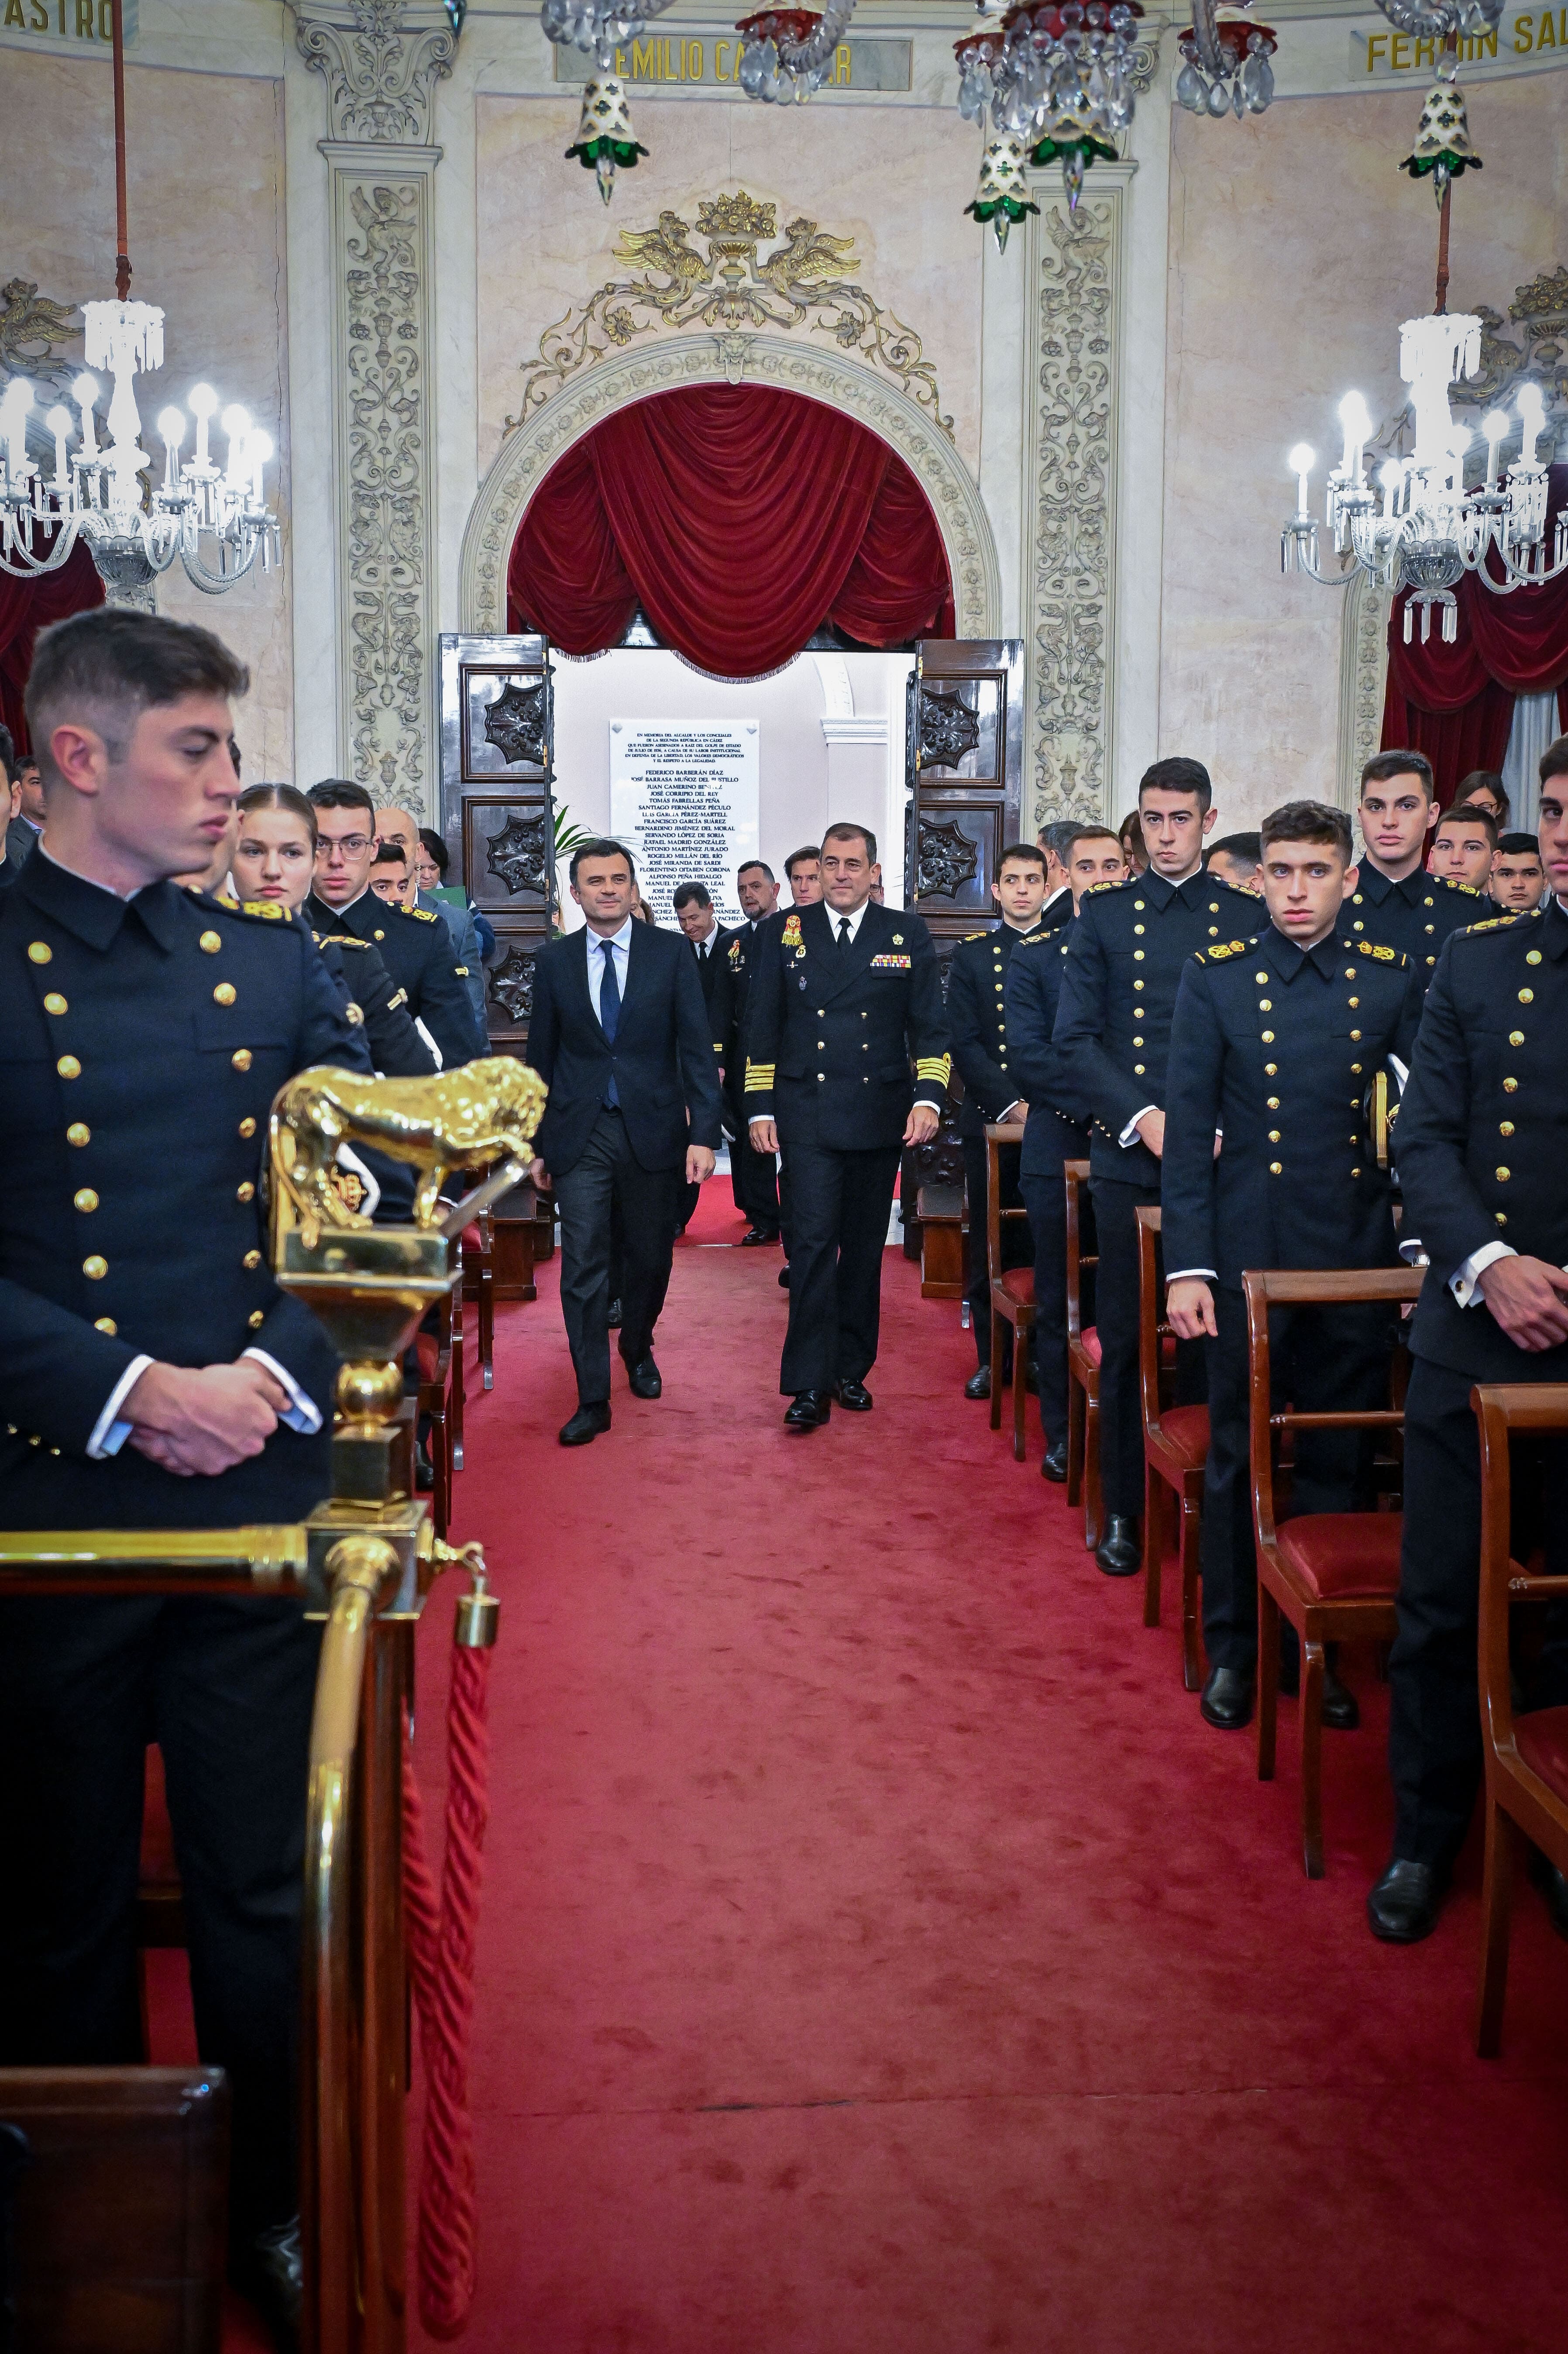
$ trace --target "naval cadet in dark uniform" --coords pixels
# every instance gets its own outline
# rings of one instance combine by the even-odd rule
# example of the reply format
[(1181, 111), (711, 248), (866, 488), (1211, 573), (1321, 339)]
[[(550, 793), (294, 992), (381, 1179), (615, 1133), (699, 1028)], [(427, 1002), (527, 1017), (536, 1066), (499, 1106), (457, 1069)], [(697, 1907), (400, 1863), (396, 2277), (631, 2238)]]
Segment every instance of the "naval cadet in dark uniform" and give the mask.
[(867, 1412), (874, 1402), (863, 1383), (877, 1352), (882, 1259), (901, 1151), (935, 1135), (951, 1070), (936, 949), (919, 917), (870, 900), (876, 841), (867, 829), (846, 822), (830, 828), (821, 848), (822, 902), (790, 911), (753, 979), (745, 1087), (752, 1140), (765, 1153), (782, 1148), (791, 1172), (793, 1225), (789, 1317), (779, 1388), (793, 1398), (784, 1418), (790, 1428), (810, 1430), (827, 1422), (834, 1398), (851, 1412)]
[(749, 1150), (744, 1091), (746, 1040), (753, 981), (766, 940), (777, 934), (784, 919), (778, 916), (779, 885), (766, 863), (753, 859), (736, 872), (736, 888), (744, 919), (727, 937), (724, 951), (728, 970), (729, 1028), (724, 1055), (726, 1116), (736, 1140), (731, 1157), (731, 1184), (736, 1205), (749, 1220), (743, 1242), (746, 1246), (769, 1246), (779, 1239), (782, 1225), (779, 1173), (774, 1160)]
[[(953, 1063), (964, 1090), (958, 1120), (964, 1159), (969, 1223), (968, 1301), (977, 1353), (977, 1371), (964, 1385), (967, 1398), (989, 1398), (993, 1376), (991, 1356), (991, 1320), (988, 1260), (989, 1161), (985, 1125), (1014, 1117), (1024, 1120), (1029, 1108), (1010, 1062), (1004, 990), (1014, 950), (1023, 940), (1047, 937), (1037, 926), (1045, 889), (1045, 854), (1034, 846), (1018, 843), (1003, 849), (991, 890), (1002, 919), (994, 928), (971, 935), (954, 948), (948, 968), (947, 1007)], [(1013, 1222), (1001, 1228), (1004, 1267), (1028, 1265), (1032, 1254), (1027, 1238)], [(1018, 1204), (1018, 1150), (1007, 1146), (1001, 1159), (1004, 1207)], [(1006, 1382), (1012, 1375), (1011, 1326), (1003, 1326), (1004, 1363), (996, 1376)]]
[(1421, 753), (1407, 750), (1391, 750), (1375, 755), (1363, 768), (1359, 814), (1364, 846), (1357, 885), (1346, 911), (1347, 927), (1355, 937), (1388, 946), (1407, 955), (1425, 987), (1432, 978), (1443, 943), (1456, 930), (1474, 924), (1488, 913), (1486, 896), (1465, 885), (1426, 873), (1424, 863), (1437, 814), (1432, 768)]
[[(6, 1001), (0, 1117), (6, 1182), (0, 1197), (0, 1522), (10, 1529), (229, 1525), (301, 1519), (328, 1494), (335, 1358), (322, 1326), (271, 1278), (260, 1195), (270, 1107), (282, 1083), (313, 1063), (368, 1072), (363, 1028), (348, 1023), (306, 928), (283, 908), (225, 907), (162, 878), (202, 866), (236, 799), (230, 698), (245, 689), (246, 671), (208, 631), (135, 610), (104, 607), (62, 622), (38, 638), (27, 695), (29, 727), (43, 758), (48, 814), (42, 844), (0, 902), (0, 977)], [(293, 2085), (308, 1736), (319, 1634), (286, 1599), (0, 1599), (0, 2065), (122, 2065), (142, 2055), (134, 1930), (145, 1745), (160, 1744), (185, 1907), (200, 2054), (228, 2071), (234, 2095), (230, 2217), (235, 2270), (281, 2316), (298, 2292)]]
[[(1055, 1035), (1068, 1087), (1092, 1112), (1091, 1179), (1098, 1243), (1096, 1320), (1102, 1352), (1099, 1381), (1102, 1476), (1107, 1522), (1094, 1558), (1107, 1575), (1133, 1575), (1140, 1566), (1144, 1452), (1138, 1364), (1139, 1305), (1135, 1208), (1158, 1204), (1171, 1026), (1181, 974), (1193, 951), (1256, 932), (1261, 918), (1257, 900), (1203, 874), (1202, 837), (1214, 824), (1210, 778), (1201, 762), (1179, 757), (1155, 762), (1139, 782), (1139, 813), (1150, 862), (1147, 871), (1125, 884), (1088, 892), (1070, 932)], [(1202, 1402), (1206, 1373), (1199, 1343), (1178, 1346), (1178, 1396), (1181, 1403)]]
[(330, 779), (311, 788), (308, 797), (318, 820), (318, 855), (313, 888), (303, 913), (312, 926), (324, 934), (353, 933), (377, 945), (396, 986), (405, 991), (410, 1017), (424, 1024), (440, 1055), (443, 1068), (450, 1069), (489, 1053), (488, 1044), (474, 1017), (467, 991), (468, 972), (453, 957), (450, 931), (434, 911), (391, 907), (369, 889), (369, 876), (375, 855), (376, 809), (366, 788), (348, 780)]
[[(1483, 1757), (1477, 1681), (1478, 1573), (1480, 1520), (1478, 1435), (1469, 1396), (1473, 1384), (1568, 1383), (1568, 1090), (1563, 1082), (1568, 995), (1568, 740), (1548, 751), (1563, 764), (1543, 779), (1539, 837), (1552, 895), (1542, 914), (1489, 919), (1449, 938), (1439, 957), (1395, 1130), (1404, 1208), (1401, 1251), (1430, 1264), (1410, 1333), (1414, 1366), (1405, 1405), (1404, 1522), (1397, 1636), (1391, 1658), (1391, 1762), (1396, 1808), (1392, 1861), (1368, 1898), (1372, 1930), (1385, 1942), (1414, 1942), (1432, 1930), (1481, 1784)], [(1554, 1438), (1543, 1447), (1547, 1570), (1568, 1572), (1568, 1446)], [(1568, 1641), (1560, 1604), (1528, 1699), (1535, 1705), (1568, 1705)], [(1561, 1874), (1542, 1873), (1557, 1927), (1568, 1935), (1568, 1893)]]
[[(1245, 1726), (1252, 1713), (1257, 1647), (1256, 1569), (1250, 1477), (1250, 1382), (1243, 1268), (1372, 1268), (1397, 1264), (1391, 1179), (1363, 1111), (1380, 1070), (1396, 1081), (1408, 1065), (1421, 1015), (1422, 983), (1405, 955), (1351, 933), (1344, 904), (1356, 886), (1350, 822), (1343, 811), (1308, 801), (1277, 809), (1262, 825), (1263, 904), (1270, 923), (1255, 939), (1234, 938), (1198, 951), (1182, 972), (1171, 1040), (1160, 1199), (1170, 1320), (1181, 1339), (1214, 1338), (1209, 1370), (1210, 1433), (1202, 1527), (1203, 1627), (1209, 1670), (1200, 1706), (1207, 1721), (1224, 1730)], [(1386, 1404), (1394, 1320), (1384, 1305), (1281, 1309), (1270, 1316), (1271, 1371), (1278, 1394), (1302, 1411), (1352, 1410)], [(1298, 1512), (1346, 1512), (1362, 1502), (1363, 1434), (1298, 1432), (1292, 1509)], [(1322, 1722), (1345, 1729), (1357, 1723), (1355, 1700), (1330, 1668), (1322, 1701)], [(1287, 1687), (1298, 1669), (1293, 1636), (1287, 1628)]]
[[(1033, 1252), (1035, 1318), (1032, 1339), (1045, 1446), (1041, 1473), (1056, 1485), (1067, 1479), (1068, 1380), (1065, 1162), (1090, 1157), (1088, 1109), (1065, 1086), (1062, 1055), (1053, 1041), (1071, 925), (1037, 931), (1030, 937), (1028, 955), (1014, 955), (1008, 969), (1005, 1000), (1010, 1061), (1029, 1108), (1020, 1159), (1020, 1188), (1029, 1216)], [(1124, 878), (1127, 867), (1118, 839), (1108, 828), (1080, 822), (1061, 836), (1061, 859), (1069, 877), (1070, 912), (1075, 917), (1088, 889)]]

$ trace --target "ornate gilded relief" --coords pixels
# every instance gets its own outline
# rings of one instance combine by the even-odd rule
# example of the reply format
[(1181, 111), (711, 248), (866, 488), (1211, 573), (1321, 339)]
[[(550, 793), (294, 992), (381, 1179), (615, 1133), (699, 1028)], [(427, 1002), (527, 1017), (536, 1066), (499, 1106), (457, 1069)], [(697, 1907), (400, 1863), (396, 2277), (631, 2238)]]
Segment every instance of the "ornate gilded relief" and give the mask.
[(547, 815), (526, 816), (515, 811), (509, 816), (504, 826), (488, 839), (485, 845), (487, 866), (512, 896), (524, 891), (541, 893), (546, 888), (549, 829)]
[(692, 244), (693, 225), (666, 208), (652, 228), (621, 233), (614, 258), (638, 269), (597, 289), (586, 304), (569, 311), (542, 335), (535, 358), (525, 364), (519, 412), (504, 421), (509, 432), (562, 388), (577, 372), (654, 333), (703, 326), (714, 333), (728, 380), (738, 381), (749, 360), (747, 329), (779, 328), (829, 335), (839, 349), (885, 373), (952, 439), (952, 418), (944, 413), (933, 365), (924, 358), (920, 337), (878, 304), (851, 275), (855, 266), (853, 238), (832, 235), (803, 216), (789, 221), (771, 251), (758, 252), (763, 244), (779, 237), (775, 207), (741, 192), (700, 202), (694, 228), (703, 250)]
[(941, 694), (922, 690), (919, 696), (919, 758), (922, 769), (956, 768), (966, 754), (978, 748), (980, 741), (980, 716), (956, 694)]
[(26, 376), (37, 387), (63, 381), (78, 364), (55, 349), (57, 345), (79, 342), (83, 329), (75, 323), (76, 305), (58, 303), (40, 294), (36, 282), (16, 278), (0, 286), (0, 372)]

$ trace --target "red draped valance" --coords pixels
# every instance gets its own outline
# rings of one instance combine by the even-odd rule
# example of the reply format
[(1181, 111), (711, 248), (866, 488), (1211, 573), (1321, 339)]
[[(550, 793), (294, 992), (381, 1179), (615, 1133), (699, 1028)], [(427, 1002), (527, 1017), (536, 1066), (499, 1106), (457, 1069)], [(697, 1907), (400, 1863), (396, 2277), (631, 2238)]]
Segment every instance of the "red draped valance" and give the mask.
[(18, 752), (28, 748), (23, 701), (37, 636), (44, 626), (104, 602), (104, 586), (84, 545), (79, 543), (59, 570), (23, 580), (0, 571), (0, 721), (9, 729)]
[[(1419, 613), (1414, 620), (1412, 643), (1404, 640), (1404, 592), (1396, 599), (1390, 618), (1388, 676), (1382, 741), (1384, 747), (1419, 749), (1434, 763), (1440, 802), (1447, 802), (1463, 777), (1474, 769), (1500, 769), (1510, 736), (1516, 696), (1558, 690), (1560, 724), (1568, 730), (1568, 573), (1549, 585), (1498, 597), (1467, 572), (1457, 588), (1459, 632), (1454, 644), (1442, 642), (1436, 615), (1428, 642), (1421, 644)], [(1568, 465), (1549, 468), (1548, 553), (1553, 545), (1554, 517), (1568, 494)]]
[(884, 440), (837, 410), (801, 396), (760, 387), (700, 386), (658, 394), (613, 413), (554, 464), (531, 502), (513, 546), (508, 579), (509, 628), (540, 630), (566, 654), (583, 656), (617, 645), (639, 606), (661, 640), (705, 672), (747, 678), (781, 667), (826, 620), (863, 645), (878, 646), (955, 633), (950, 575), (935, 516), (912, 473)]

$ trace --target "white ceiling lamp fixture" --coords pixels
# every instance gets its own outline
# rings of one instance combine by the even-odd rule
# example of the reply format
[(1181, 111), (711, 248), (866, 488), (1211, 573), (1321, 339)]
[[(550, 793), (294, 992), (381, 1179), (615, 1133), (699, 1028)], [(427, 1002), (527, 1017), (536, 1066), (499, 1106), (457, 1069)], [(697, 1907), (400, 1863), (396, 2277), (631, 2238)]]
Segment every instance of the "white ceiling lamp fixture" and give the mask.
[[(53, 444), (53, 472), (27, 455), (27, 427), (35, 395), (27, 379), (13, 375), (0, 398), (0, 569), (21, 578), (57, 570), (79, 541), (87, 546), (112, 601), (150, 603), (154, 583), (178, 558), (191, 581), (208, 594), (222, 594), (248, 574), (259, 557), (265, 570), (278, 558), (278, 524), (266, 501), (264, 475), (274, 453), (271, 439), (238, 405), (224, 408), (219, 421), (227, 444), (222, 465), (210, 446), (210, 421), (219, 408), (218, 396), (204, 384), (192, 388), (188, 403), (195, 423), (193, 454), (181, 461), (188, 420), (177, 407), (165, 407), (157, 420), (165, 452), (162, 483), (143, 482), (154, 461), (143, 447), (133, 379), (164, 365), (164, 311), (154, 304), (131, 301), (127, 235), (123, 48), (121, 0), (112, 0), (117, 211), (116, 300), (83, 303), (86, 369), (72, 385), (78, 416), (61, 402), (49, 408), (42, 422)], [(97, 411), (101, 387), (94, 368), (112, 378), (105, 442), (98, 439)]]

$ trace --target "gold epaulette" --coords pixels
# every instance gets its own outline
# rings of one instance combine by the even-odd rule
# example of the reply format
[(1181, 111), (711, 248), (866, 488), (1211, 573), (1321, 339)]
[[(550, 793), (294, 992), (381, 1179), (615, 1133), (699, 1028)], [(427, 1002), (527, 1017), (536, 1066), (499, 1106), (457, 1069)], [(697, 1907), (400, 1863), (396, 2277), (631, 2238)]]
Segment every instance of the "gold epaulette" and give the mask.
[(238, 913), (249, 917), (272, 921), (292, 922), (292, 910), (279, 902), (262, 901), (240, 902), (228, 894), (210, 894), (213, 902), (229, 913)]
[(975, 941), (992, 937), (990, 929), (980, 931), (965, 936), (962, 944), (970, 944)]
[(346, 946), (357, 949), (367, 949), (372, 944), (354, 935), (324, 935), (317, 933), (313, 935), (318, 946), (332, 945), (339, 947)]
[(1202, 962), (1222, 960), (1247, 952), (1248, 942), (1234, 940), (1228, 943), (1215, 944), (1205, 949), (1194, 951), (1195, 960)]
[(747, 1062), (744, 1092), (768, 1092), (773, 1089), (776, 1066), (753, 1064), (748, 1058)]
[(400, 909), (397, 911), (412, 916), (420, 920), (433, 923), (439, 920), (436, 912), (417, 907)]
[(1391, 963), (1400, 967), (1405, 967), (1410, 960), (1403, 953), (1383, 944), (1355, 944), (1355, 952), (1370, 957), (1379, 961)]
[(1452, 937), (1467, 938), (1514, 927), (1522, 920), (1529, 920), (1528, 911), (1519, 911), (1514, 913), (1497, 917), (1463, 928)]
[(917, 1080), (939, 1082), (944, 1088), (948, 1085), (951, 1070), (951, 1057), (948, 1054), (940, 1056), (916, 1058), (916, 1070)]
[(1087, 886), (1082, 896), (1086, 897), (1095, 896), (1109, 891), (1120, 890), (1128, 886), (1126, 883), (1113, 880), (1106, 880)]

